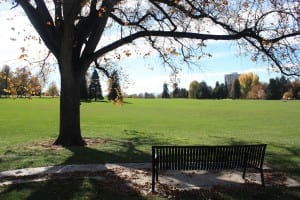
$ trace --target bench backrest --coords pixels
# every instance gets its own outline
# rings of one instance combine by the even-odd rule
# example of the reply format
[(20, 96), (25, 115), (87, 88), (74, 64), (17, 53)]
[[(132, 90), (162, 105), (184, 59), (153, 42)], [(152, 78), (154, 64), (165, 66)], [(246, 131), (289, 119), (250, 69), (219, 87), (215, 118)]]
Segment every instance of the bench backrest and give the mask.
[(259, 144), (257, 145), (248, 145), (214, 146), (152, 146), (152, 160), (153, 164), (157, 169), (166, 170), (197, 170), (201, 169), (206, 170), (232, 169), (239, 168), (255, 168), (262, 169), (264, 158), (266, 144)]

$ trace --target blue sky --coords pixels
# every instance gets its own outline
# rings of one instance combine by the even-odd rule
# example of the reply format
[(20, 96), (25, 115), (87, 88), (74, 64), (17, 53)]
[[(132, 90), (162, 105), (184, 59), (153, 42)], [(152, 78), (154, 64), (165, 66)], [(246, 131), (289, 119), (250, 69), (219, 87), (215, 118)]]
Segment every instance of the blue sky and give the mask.
[[(212, 58), (204, 58), (198, 61), (199, 67), (193, 67), (193, 70), (183, 65), (183, 69), (179, 75), (179, 87), (188, 89), (190, 82), (194, 80), (207, 82), (207, 84), (213, 87), (216, 81), (224, 82), (224, 75), (232, 72), (243, 73), (252, 72), (258, 75), (262, 82), (268, 82), (270, 78), (281, 76), (281, 74), (268, 71), (268, 63), (258, 62), (252, 62), (249, 56), (237, 56), (239, 51), (233, 42), (215, 41), (209, 41), (205, 51), (212, 54)], [(149, 92), (157, 94), (162, 92), (163, 84), (165, 83), (170, 83), (170, 69), (162, 65), (162, 60), (155, 54), (145, 58), (141, 56), (135, 56), (125, 57), (117, 64), (123, 68), (123, 72), (128, 75), (130, 81), (123, 90), (128, 94)], [(32, 42), (24, 42), (21, 35), (33, 31), (28, 20), (21, 14), (14, 11), (10, 11), (7, 6), (0, 4), (0, 21), (1, 25), (0, 40), (1, 44), (0, 49), (0, 68), (5, 64), (12, 66), (23, 65), (25, 62), (17, 59), (21, 53), (20, 48), (24, 46), (27, 48), (30, 55), (38, 55), (42, 48), (42, 45), (38, 46)], [(53, 81), (59, 82), (59, 76), (57, 70), (50, 75), (50, 81), (55, 80)], [(106, 87), (106, 81), (102, 80), (101, 84), (104, 91)], [(17, 37), (17, 41), (10, 40)], [(171, 91), (171, 86), (168, 87)], [(12, 30), (13, 26), (15, 30)]]
[[(183, 70), (179, 73), (179, 86), (188, 89), (189, 85), (193, 80), (204, 81), (209, 85), (213, 87), (215, 86), (216, 81), (224, 82), (224, 75), (235, 72), (242, 74), (243, 73), (252, 72), (258, 75), (262, 82), (268, 82), (271, 77), (282, 76), (278, 73), (272, 72), (268, 70), (268, 63), (256, 62), (251, 61), (250, 56), (238, 55), (239, 51), (236, 46), (228, 42), (209, 42), (206, 51), (211, 53), (213, 57), (199, 60), (198, 67), (194, 67), (190, 70), (187, 66), (183, 66)], [(136, 83), (135, 86), (131, 86), (127, 89), (128, 93), (149, 92), (158, 93), (162, 92), (163, 82), (170, 83), (169, 75), (171, 71), (169, 68), (162, 65), (162, 61), (158, 57), (154, 58), (153, 57), (144, 59), (134, 57), (136, 58), (129, 58), (121, 63), (119, 65), (125, 65), (129, 74), (131, 79)], [(172, 89), (170, 85), (168, 89)]]

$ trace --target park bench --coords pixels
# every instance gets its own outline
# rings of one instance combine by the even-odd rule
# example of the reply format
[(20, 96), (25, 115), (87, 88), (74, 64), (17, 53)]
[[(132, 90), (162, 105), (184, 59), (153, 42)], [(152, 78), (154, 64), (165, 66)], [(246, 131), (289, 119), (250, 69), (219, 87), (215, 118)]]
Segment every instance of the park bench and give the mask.
[(261, 177), (261, 182), (264, 187), (263, 163), (266, 148), (267, 144), (256, 144), (254, 145), (238, 145), (216, 146), (152, 146), (152, 192), (156, 191), (155, 190), (155, 182), (158, 181), (158, 171), (161, 170), (215, 170), (238, 169), (243, 169), (243, 179), (245, 179), (245, 173), (248, 168), (252, 168), (260, 171)]

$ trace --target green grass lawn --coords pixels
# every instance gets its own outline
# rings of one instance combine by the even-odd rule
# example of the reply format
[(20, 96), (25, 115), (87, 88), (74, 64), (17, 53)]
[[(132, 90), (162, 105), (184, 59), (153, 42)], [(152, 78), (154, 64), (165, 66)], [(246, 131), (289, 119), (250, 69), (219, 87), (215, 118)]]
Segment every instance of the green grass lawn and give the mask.
[(146, 99), (126, 99), (126, 103), (122, 106), (115, 106), (108, 102), (81, 103), (81, 123), (82, 133), (85, 138), (99, 138), (105, 140), (105, 143), (86, 147), (77, 147), (66, 149), (54, 149), (44, 148), (39, 144), (49, 140), (54, 141), (58, 134), (59, 99), (41, 99), (37, 98), (30, 101), (26, 99), (0, 99), (0, 171), (19, 168), (66, 164), (118, 162), (149, 162), (151, 146), (157, 144), (176, 145), (208, 145), (229, 144), (262, 143), (268, 144), (266, 155), (266, 163), (273, 168), (284, 172), (300, 181), (300, 122), (300, 101), (258, 101), (236, 100), (220, 100)]

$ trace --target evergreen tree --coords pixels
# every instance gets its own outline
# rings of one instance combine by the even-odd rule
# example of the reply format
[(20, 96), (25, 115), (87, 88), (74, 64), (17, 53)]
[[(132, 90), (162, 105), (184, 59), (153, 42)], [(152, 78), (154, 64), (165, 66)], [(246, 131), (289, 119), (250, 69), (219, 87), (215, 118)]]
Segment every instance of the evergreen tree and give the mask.
[(169, 89), (168, 88), (168, 84), (166, 83), (163, 84), (163, 89), (162, 98), (170, 98)]
[(290, 83), (289, 79), (285, 79), (287, 78), (284, 76), (280, 76), (282, 77), (278, 80), (279, 82), (280, 91), (281, 95), (280, 95), (282, 99), (284, 93), (288, 91), (289, 89), (288, 87)]
[(279, 78), (273, 79), (272, 77), (269, 81), (269, 83), (267, 89), (267, 99), (274, 100), (278, 100), (282, 98), (282, 90), (280, 86), (280, 83)]
[(91, 77), (91, 82), (89, 88), (89, 97), (90, 99), (94, 99), (95, 101), (99, 100), (103, 100), (104, 99), (102, 93), (101, 85), (100, 84), (98, 72), (95, 69)]
[(228, 90), (226, 84), (222, 83), (220, 86), (220, 98), (224, 99), (227, 98), (228, 98)]
[(176, 83), (173, 84), (173, 88), (172, 97), (175, 98), (180, 98), (181, 97), (180, 94), (180, 89), (178, 88), (178, 84)]
[(205, 81), (201, 81), (203, 82), (200, 82), (199, 87), (197, 94), (197, 98), (202, 98), (200, 99), (206, 98), (210, 98), (211, 96), (211, 91), (212, 89), (207, 85)]
[(180, 98), (188, 98), (188, 92), (185, 88), (181, 88), (179, 92), (180, 94)]
[(80, 89), (80, 100), (83, 101), (88, 101), (89, 97), (88, 93), (88, 89), (87, 85), (86, 76), (84, 76), (81, 78)]
[(215, 88), (213, 89), (212, 96), (213, 98), (220, 99), (221, 97), (221, 90), (219, 82), (217, 81), (215, 85)]
[(123, 96), (122, 96), (120, 84), (119, 79), (118, 73), (115, 69), (112, 73), (111, 77), (109, 81), (109, 89), (108, 100), (114, 101), (114, 103), (122, 103), (123, 101)]
[(235, 99), (239, 99), (241, 96), (241, 88), (240, 84), (239, 79), (235, 79), (234, 83), (233, 81), (233, 86), (231, 88), (231, 92), (230, 90), (231, 94), (231, 98)]

